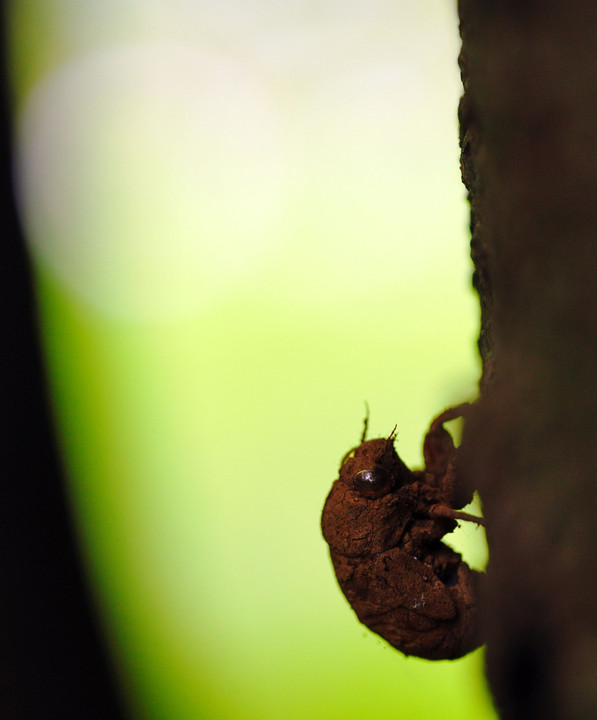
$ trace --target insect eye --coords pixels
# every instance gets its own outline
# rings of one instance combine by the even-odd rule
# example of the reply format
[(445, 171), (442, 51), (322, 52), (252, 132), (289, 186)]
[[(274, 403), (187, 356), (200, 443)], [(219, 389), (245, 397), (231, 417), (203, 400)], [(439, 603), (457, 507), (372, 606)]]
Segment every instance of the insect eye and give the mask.
[(361, 495), (365, 497), (376, 498), (380, 497), (388, 493), (394, 484), (392, 476), (382, 466), (377, 466), (372, 469), (359, 471), (352, 477), (352, 487)]

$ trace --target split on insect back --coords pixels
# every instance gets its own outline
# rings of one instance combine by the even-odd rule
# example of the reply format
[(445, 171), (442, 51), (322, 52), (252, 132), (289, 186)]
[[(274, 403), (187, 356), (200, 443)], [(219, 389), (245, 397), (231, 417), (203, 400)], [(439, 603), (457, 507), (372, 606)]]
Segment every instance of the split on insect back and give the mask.
[(398, 456), (394, 448), (395, 428), (388, 437), (366, 440), (368, 412), (360, 444), (342, 458), (339, 477), (334, 483), (325, 503), (322, 516), (322, 533), (330, 548), (331, 559), (339, 585), (360, 621), (404, 654), (434, 660), (459, 658), (483, 644), (478, 619), (478, 590), (484, 574), (470, 569), (460, 555), (442, 542), (442, 538), (457, 527), (457, 520), (471, 521), (482, 526), (484, 519), (458, 511), (472, 500), (472, 491), (466, 489), (459, 480), (456, 461), (457, 449), (443, 423), (464, 415), (470, 406), (463, 404), (443, 412), (432, 422), (423, 445), (425, 470), (411, 471)]

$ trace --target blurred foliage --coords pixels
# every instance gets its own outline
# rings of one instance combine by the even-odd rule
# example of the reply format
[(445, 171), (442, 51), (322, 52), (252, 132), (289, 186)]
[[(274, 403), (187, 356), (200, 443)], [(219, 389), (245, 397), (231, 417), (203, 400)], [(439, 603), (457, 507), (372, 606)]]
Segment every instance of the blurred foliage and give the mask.
[[(435, 718), (494, 718), (482, 681), (482, 650), (460, 661), (435, 663), (403, 658), (359, 625), (337, 587), (318, 526), (321, 508), (343, 453), (359, 440), (365, 400), (369, 401), (373, 436), (398, 425), (398, 451), (409, 465), (421, 464), (421, 441), (431, 418), (449, 404), (473, 398), (478, 371), (475, 344), (477, 306), (470, 287), (464, 191), (459, 181), (456, 112), (459, 91), (456, 17), (438, 0), (404, 11), (387, 2), (330, 8), (223, 3), (217, 12), (206, 3), (83, 4), (48, 2), (12, 3), (14, 77), (22, 120), (19, 129), (21, 203), (37, 271), (42, 324), (57, 415), (71, 480), (74, 511), (110, 643), (137, 716), (151, 718)], [(485, 554), (482, 530), (463, 527), (457, 541), (474, 565), (483, 566)], [(258, 173), (254, 168), (262, 150), (270, 153)]]

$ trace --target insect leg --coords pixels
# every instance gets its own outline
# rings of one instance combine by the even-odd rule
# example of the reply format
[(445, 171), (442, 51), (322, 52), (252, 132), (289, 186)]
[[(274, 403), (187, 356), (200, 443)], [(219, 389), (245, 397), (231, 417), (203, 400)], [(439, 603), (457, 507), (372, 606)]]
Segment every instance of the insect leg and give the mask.
[(430, 517), (447, 517), (456, 520), (461, 520), (473, 522), (478, 525), (485, 527), (486, 524), (484, 518), (467, 513), (455, 510), (447, 505), (434, 505), (429, 510)]

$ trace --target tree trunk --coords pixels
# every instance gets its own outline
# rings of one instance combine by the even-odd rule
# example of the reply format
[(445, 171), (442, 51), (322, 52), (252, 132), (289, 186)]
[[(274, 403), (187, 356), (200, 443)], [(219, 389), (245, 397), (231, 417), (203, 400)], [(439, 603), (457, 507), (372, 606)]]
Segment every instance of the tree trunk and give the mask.
[(460, 109), (463, 178), (471, 199), (472, 258), (483, 316), (479, 345), (483, 361), (480, 402), (465, 429), (461, 455), (464, 471), (480, 492), (487, 522), (490, 557), (484, 601), (487, 641), (487, 674), (501, 718), (597, 718), (597, 563), (592, 555), (597, 547), (597, 154), (597, 3), (593, 0), (459, 0), (462, 42), (461, 65), (465, 92)]
[(49, 408), (37, 318), (33, 277), (16, 209), (12, 183), (11, 112), (6, 25), (9, 4), (0, 2), (0, 18), (5, 21), (0, 29), (0, 200), (3, 250), (0, 271), (0, 325), (3, 335), (0, 377), (4, 384), (2, 396), (2, 480), (0, 484), (0, 718), (14, 720), (69, 719), (120, 720), (125, 717), (124, 705), (98, 624), (71, 520), (68, 498)]

